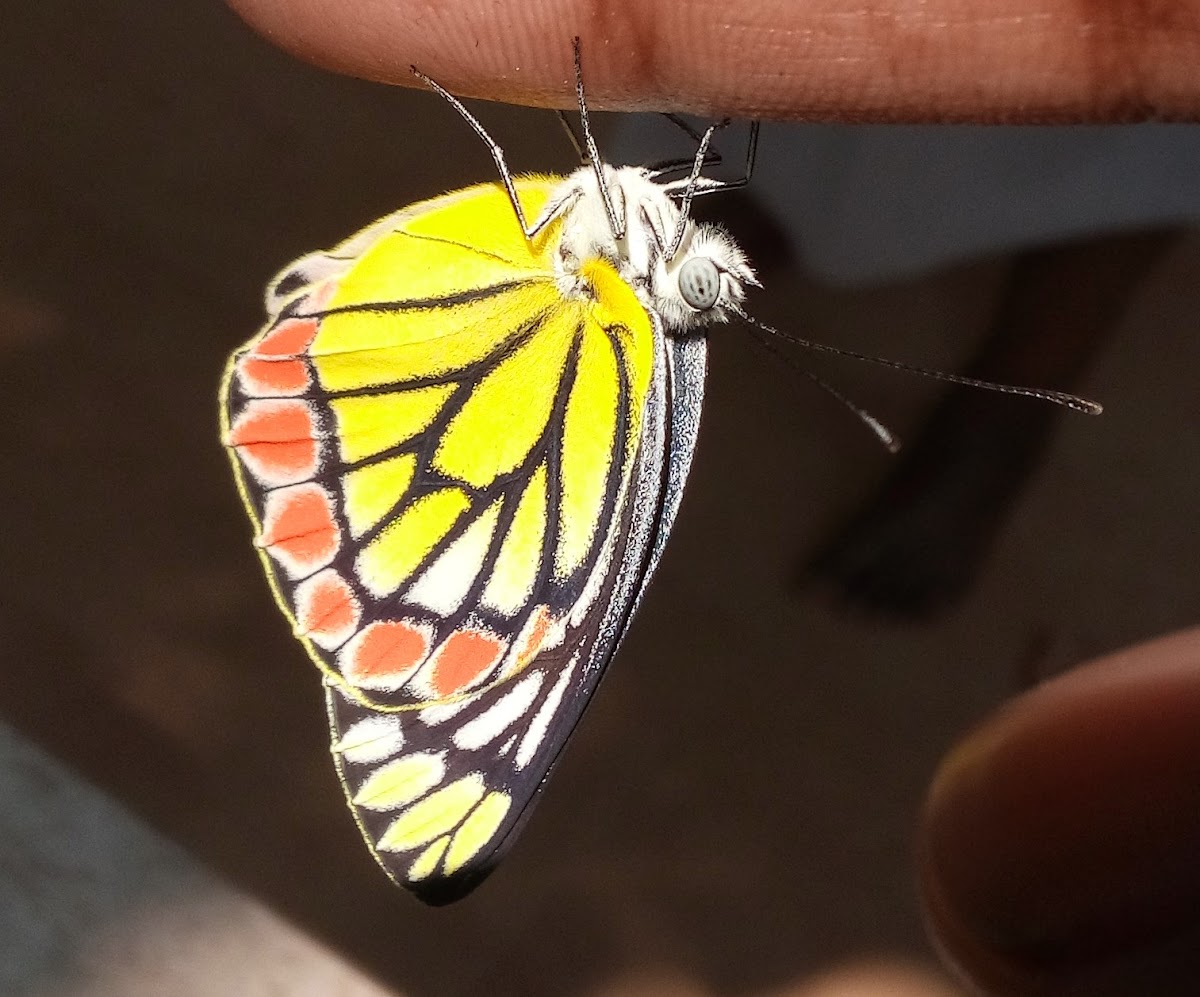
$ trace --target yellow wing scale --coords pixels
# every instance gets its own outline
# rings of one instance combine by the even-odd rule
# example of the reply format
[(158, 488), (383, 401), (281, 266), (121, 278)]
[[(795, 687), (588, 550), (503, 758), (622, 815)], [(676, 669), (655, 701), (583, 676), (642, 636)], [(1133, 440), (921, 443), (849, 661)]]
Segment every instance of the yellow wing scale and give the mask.
[(337, 445), (342, 461), (347, 464), (355, 464), (394, 448), (428, 428), (456, 387), (450, 384), (375, 394), (353, 395), (332, 399), (329, 404), (335, 420)]
[[(577, 371), (563, 417), (561, 470), (563, 483), (560, 527), (554, 561), (556, 574), (566, 578), (584, 562), (593, 543), (592, 529), (598, 521), (607, 495), (611, 461), (623, 457), (608, 444), (617, 437), (620, 403), (620, 382), (617, 359), (606, 335), (598, 327), (591, 327), (582, 335)], [(640, 426), (640, 417), (635, 417), (629, 432), (636, 434)]]
[(538, 282), (508, 287), (479, 300), (457, 302), (434, 308), (373, 311), (359, 302), (354, 305), (358, 310), (326, 314), (313, 347), (313, 363), (322, 388), (330, 392), (350, 391), (385, 384), (401, 370), (411, 378), (436, 377), (462, 370), (485, 360), (519, 331), (510, 324), (512, 315), (534, 317), (551, 313), (561, 304), (556, 287), (539, 277)]
[(501, 613), (511, 615), (528, 602), (542, 562), (544, 539), (547, 525), (546, 496), (547, 469), (544, 463), (539, 465), (523, 491), (511, 524), (499, 552), (493, 572), (481, 596), (482, 602)]
[(354, 565), (359, 579), (374, 596), (381, 597), (396, 592), (441, 540), (447, 536), (457, 521), (470, 507), (469, 497), (459, 488), (444, 488), (422, 496), (410, 505), (359, 553)]
[(375, 770), (361, 785), (353, 798), (354, 804), (376, 810), (393, 810), (419, 799), (442, 782), (445, 774), (445, 765), (442, 755), (423, 752), (401, 756)]
[(433, 462), (436, 469), (475, 488), (486, 488), (500, 475), (514, 471), (529, 455), (548, 424), (571, 349), (586, 318), (583, 308), (573, 302), (562, 304), (548, 316), (539, 331), (497, 363), (478, 383), (471, 395), (446, 428)]
[[(387, 218), (332, 250), (331, 256), (353, 256), (354, 267), (340, 279), (336, 295), (329, 301), (330, 308), (398, 301), (418, 301), (452, 297), (474, 289), (549, 274), (545, 248), (555, 243), (562, 221), (552, 221), (531, 245), (515, 223), (512, 207), (502, 189), (496, 184), (482, 184), (399, 211), (394, 224)], [(525, 177), (518, 181), (518, 194), (527, 217), (537, 217), (561, 181), (561, 177)], [(360, 249), (365, 234), (371, 241)]]
[(343, 475), (340, 479), (344, 509), (350, 534), (355, 539), (359, 538), (383, 520), (406, 493), (415, 475), (418, 460), (415, 454), (403, 453), (398, 456), (366, 465)]

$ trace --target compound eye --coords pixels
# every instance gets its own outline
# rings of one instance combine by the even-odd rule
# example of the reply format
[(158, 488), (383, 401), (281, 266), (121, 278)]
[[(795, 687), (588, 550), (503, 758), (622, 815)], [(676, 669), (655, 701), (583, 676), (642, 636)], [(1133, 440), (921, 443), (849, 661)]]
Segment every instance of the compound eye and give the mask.
[(721, 288), (720, 271), (710, 258), (697, 256), (686, 261), (679, 270), (678, 284), (681, 295), (686, 304), (699, 311), (707, 311), (714, 307), (719, 298)]

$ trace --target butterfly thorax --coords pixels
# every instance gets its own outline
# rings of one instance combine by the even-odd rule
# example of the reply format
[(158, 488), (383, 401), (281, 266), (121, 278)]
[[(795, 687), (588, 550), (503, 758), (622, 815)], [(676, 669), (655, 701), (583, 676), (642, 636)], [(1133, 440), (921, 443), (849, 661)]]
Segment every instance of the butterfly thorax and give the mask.
[[(553, 255), (557, 283), (564, 296), (583, 298), (594, 297), (594, 286), (588, 275), (588, 261), (605, 260), (634, 290), (644, 307), (661, 322), (667, 333), (682, 334), (714, 322), (727, 321), (744, 299), (745, 285), (758, 285), (753, 271), (736, 242), (719, 226), (685, 219), (679, 233), (681, 213), (670, 192), (643, 167), (613, 167), (603, 166), (611, 210), (623, 232), (617, 235), (594, 170), (586, 165), (569, 176), (549, 200), (547, 210), (561, 215), (557, 247)], [(671, 252), (678, 235), (678, 248)]]

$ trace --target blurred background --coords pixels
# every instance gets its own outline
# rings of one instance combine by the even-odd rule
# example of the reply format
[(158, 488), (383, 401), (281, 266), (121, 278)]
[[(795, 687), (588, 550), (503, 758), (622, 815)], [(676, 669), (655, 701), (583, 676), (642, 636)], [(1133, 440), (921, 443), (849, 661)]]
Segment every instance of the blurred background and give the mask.
[[(271, 603), (216, 433), (216, 387), (225, 356), (259, 327), (264, 282), (291, 258), (332, 243), (395, 207), (494, 175), (487, 151), (436, 96), (338, 78), (297, 63), (258, 38), (215, 0), (17, 6), (6, 12), (0, 71), (0, 504), (7, 518), (0, 590), (0, 992), (7, 994), (778, 994), (846, 964), (933, 964), (922, 930), (910, 851), (916, 811), (938, 759), (970, 725), (1027, 684), (1085, 658), (1193, 622), (1200, 589), (1200, 408), (1194, 380), (1200, 365), (1200, 238), (1184, 224), (1184, 207), (1038, 235), (1028, 246), (1012, 231), (918, 259), (860, 228), (850, 235), (905, 265), (838, 269), (798, 229), (822, 230), (787, 191), (832, 182), (849, 216), (891, 217), (883, 199), (907, 195), (883, 161), (867, 158), (865, 190), (880, 176), (879, 204), (845, 195), (837, 152), (872, 130), (765, 127), (751, 192), (703, 205), (744, 240), (768, 287), (751, 302), (761, 319), (823, 342), (952, 370), (970, 367), (1082, 391), (1107, 406), (1097, 420), (1002, 397), (975, 421), (945, 415), (943, 385), (847, 362), (809, 362), (912, 443), (916, 464), (897, 464), (845, 410), (738, 328), (715, 330), (701, 444), (678, 526), (638, 619), (517, 848), (479, 892), (450, 909), (428, 910), (386, 882), (360, 841), (330, 766), (320, 683)], [(572, 151), (549, 112), (473, 104), (518, 170), (570, 170)], [(614, 147), (670, 131), (641, 118), (604, 123)], [(801, 150), (833, 149), (820, 170)], [(1094, 203), (1112, 199), (1079, 180)]]

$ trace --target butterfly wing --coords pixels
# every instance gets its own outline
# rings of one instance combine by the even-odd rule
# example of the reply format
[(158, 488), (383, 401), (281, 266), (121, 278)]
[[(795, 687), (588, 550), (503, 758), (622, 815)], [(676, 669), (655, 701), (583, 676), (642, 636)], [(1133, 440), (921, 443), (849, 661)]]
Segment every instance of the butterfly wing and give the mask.
[[(431, 903), (457, 899), (486, 876), (515, 834), (628, 624), (673, 518), (694, 440), (703, 380), (703, 340), (671, 345), (616, 271), (598, 259), (581, 267), (587, 298), (563, 297), (549, 265), (562, 221), (553, 222), (532, 247), (524, 238), (500, 189), (484, 185), (415, 206), (375, 224), (331, 252), (305, 258), (278, 279), (267, 294), (273, 321), (230, 360), (224, 391), (226, 441), (275, 598), (324, 677), (334, 756), (352, 811), (372, 852), (391, 877)], [(533, 217), (556, 189), (552, 177), (519, 181), (523, 207)]]

